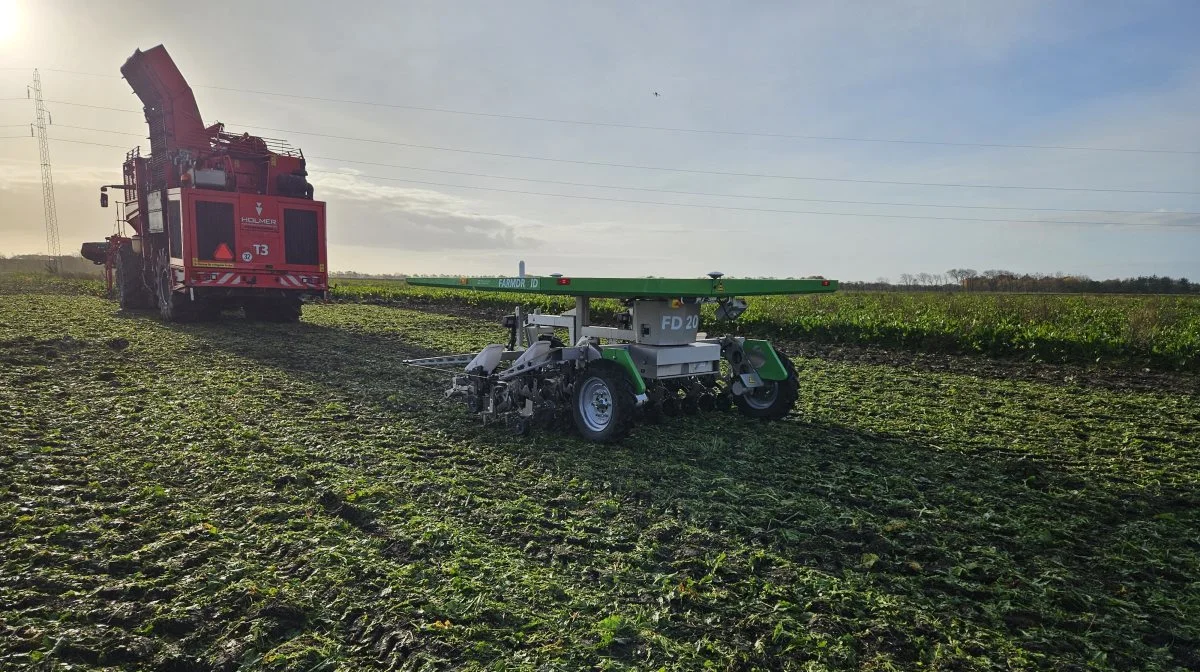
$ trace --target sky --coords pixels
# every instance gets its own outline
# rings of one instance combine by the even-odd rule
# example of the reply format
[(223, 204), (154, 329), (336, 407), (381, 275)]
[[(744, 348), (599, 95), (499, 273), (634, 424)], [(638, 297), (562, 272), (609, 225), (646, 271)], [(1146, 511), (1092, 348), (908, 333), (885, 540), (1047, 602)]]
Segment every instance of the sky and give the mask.
[(125, 150), (148, 143), (139, 104), (118, 71), (132, 51), (164, 44), (192, 86), (205, 122), (285, 140), (304, 151), (317, 197), (328, 202), (329, 265), (334, 270), (386, 273), (515, 274), (519, 259), (535, 274), (695, 277), (714, 270), (737, 276), (821, 276), (862, 281), (963, 267), (1121, 278), (1151, 274), (1200, 278), (1200, 43), (1200, 4), (1192, 0), (1125, 2), (953, 2), (949, 0), (789, 2), (321, 2), (317, 1), (165, 3), (144, 1), (0, 0), (0, 254), (45, 252), (38, 146), (27, 125), (35, 116), (25, 89), (37, 67), (53, 121), (49, 133), (59, 227), (65, 252), (112, 233), (115, 210), (98, 208), (98, 186), (118, 181)]

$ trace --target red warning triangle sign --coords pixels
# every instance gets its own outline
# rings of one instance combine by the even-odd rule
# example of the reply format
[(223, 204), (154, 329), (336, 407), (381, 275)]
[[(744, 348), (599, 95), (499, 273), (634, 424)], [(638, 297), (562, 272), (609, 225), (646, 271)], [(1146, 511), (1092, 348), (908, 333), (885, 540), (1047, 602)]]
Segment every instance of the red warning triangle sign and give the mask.
[(214, 252), (213, 259), (219, 261), (232, 261), (234, 258), (233, 254), (227, 244), (221, 243)]

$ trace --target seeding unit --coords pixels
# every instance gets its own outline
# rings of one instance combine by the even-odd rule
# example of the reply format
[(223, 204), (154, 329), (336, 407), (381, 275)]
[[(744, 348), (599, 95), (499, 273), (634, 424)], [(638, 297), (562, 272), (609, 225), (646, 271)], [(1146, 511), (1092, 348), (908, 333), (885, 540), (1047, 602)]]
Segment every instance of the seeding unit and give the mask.
[[(519, 434), (569, 417), (583, 437), (600, 442), (620, 441), (639, 418), (654, 422), (664, 416), (726, 408), (732, 403), (745, 415), (770, 420), (783, 418), (797, 401), (798, 379), (792, 360), (764, 340), (730, 336), (710, 337), (699, 332), (701, 304), (715, 303), (717, 320), (736, 320), (746, 308), (745, 296), (835, 292), (838, 282), (821, 278), (793, 280), (725, 279), (721, 273), (710, 273), (708, 278), (684, 279), (587, 278), (558, 276), (467, 278), (409, 278), (409, 284), (416, 285), (575, 296), (575, 308), (558, 316), (517, 310), (504, 320), (509, 332), (508, 344), (491, 344), (478, 353), (407, 360), (408, 365), (431, 368), (464, 367), (455, 372), (446, 396), (464, 400), (469, 410), (487, 422), (503, 422)], [(616, 325), (595, 325), (590, 318), (591, 298), (617, 298), (627, 307)], [(566, 341), (557, 336), (565, 329)]]

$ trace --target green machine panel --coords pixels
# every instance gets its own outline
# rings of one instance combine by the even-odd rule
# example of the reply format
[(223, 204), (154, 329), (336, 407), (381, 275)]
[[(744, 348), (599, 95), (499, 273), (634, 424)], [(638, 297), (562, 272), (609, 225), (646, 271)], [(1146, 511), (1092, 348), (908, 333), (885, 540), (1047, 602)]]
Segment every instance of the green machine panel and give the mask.
[(558, 276), (494, 277), (411, 277), (406, 280), (410, 285), (464, 289), (591, 297), (623, 298), (720, 297), (829, 293), (837, 290), (838, 281), (818, 278), (808, 279), (672, 278), (605, 278)]

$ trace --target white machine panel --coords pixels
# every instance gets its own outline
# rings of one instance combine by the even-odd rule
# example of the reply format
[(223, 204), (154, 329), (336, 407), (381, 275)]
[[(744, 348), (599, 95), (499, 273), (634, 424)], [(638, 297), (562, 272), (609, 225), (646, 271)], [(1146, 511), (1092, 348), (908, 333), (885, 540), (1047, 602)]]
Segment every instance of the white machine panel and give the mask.
[(151, 191), (147, 193), (147, 211), (148, 231), (151, 233), (162, 233), (164, 230), (164, 222), (163, 209), (161, 199), (162, 195), (162, 191)]
[(694, 342), (685, 345), (659, 346), (636, 344), (630, 346), (629, 352), (640, 373), (647, 378), (665, 378), (670, 377), (711, 374), (719, 370), (719, 361), (721, 357), (721, 349), (719, 344)]

